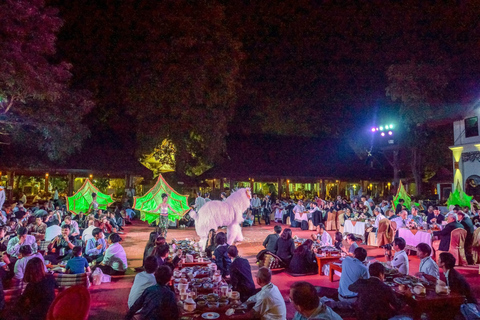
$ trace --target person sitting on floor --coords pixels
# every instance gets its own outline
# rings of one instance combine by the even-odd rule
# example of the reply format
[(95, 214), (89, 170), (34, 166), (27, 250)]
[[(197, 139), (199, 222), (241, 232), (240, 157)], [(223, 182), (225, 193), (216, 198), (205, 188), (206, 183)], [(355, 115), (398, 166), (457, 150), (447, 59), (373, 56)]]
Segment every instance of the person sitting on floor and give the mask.
[(213, 256), (218, 270), (220, 270), (223, 277), (229, 275), (229, 269), (231, 262), (230, 258), (228, 256), (227, 252), (229, 245), (227, 244), (227, 240), (226, 236), (224, 232), (218, 232), (215, 239), (216, 247)]
[(145, 271), (141, 272), (136, 275), (132, 286), (129, 295), (127, 304), (130, 309), (136, 301), (142, 294), (146, 289), (152, 286), (156, 286), (155, 272), (158, 267), (158, 263), (156, 258), (152, 256), (148, 256), (144, 261), (144, 267)]
[(45, 266), (42, 260), (37, 257), (35, 257), (28, 261), (25, 270), (24, 280), (27, 284), (23, 293), (18, 300), (15, 308), (21, 319), (45, 319), (49, 308), (55, 298), (55, 280), (53, 276), (45, 272)]
[(70, 236), (75, 237), (79, 236), (80, 234), (79, 227), (77, 221), (73, 220), (72, 220), (71, 216), (66, 216), (63, 221), (61, 226), (68, 225), (70, 226)]
[(418, 277), (423, 276), (429, 280), (433, 281), (439, 279), (439, 267), (431, 257), (432, 249), (428, 244), (424, 243), (420, 243), (416, 246), (417, 252), (417, 257), (421, 260), (419, 268), (419, 272), (415, 275)]
[(255, 285), (253, 281), (251, 268), (249, 263), (247, 259), (242, 258), (238, 256), (238, 250), (236, 246), (230, 246), (227, 251), (229, 257), (232, 261), (230, 268), (230, 284), (232, 285), (232, 289), (239, 292), (240, 294), (241, 301), (244, 301), (252, 295), (254, 294), (255, 289)]
[(263, 245), (266, 249), (266, 250), (271, 252), (274, 253), (276, 243), (282, 230), (282, 229), (280, 225), (275, 225), (274, 229), (274, 233), (268, 235), (265, 240), (264, 239)]
[(409, 274), (409, 262), (408, 257), (404, 249), (406, 246), (406, 240), (400, 237), (398, 237), (394, 239), (394, 245), (393, 247), (395, 251), (395, 254), (392, 261), (391, 262), (391, 266), (396, 269), (402, 274), (407, 275)]
[(34, 227), (33, 228), (33, 232), (36, 233), (45, 235), (47, 226), (43, 221), (42, 217), (41, 216), (39, 216), (35, 218), (36, 222), (36, 223)]
[(13, 237), (11, 237), (8, 243), (7, 248), (7, 253), (12, 257), (17, 258), (19, 254), (20, 247), (24, 245), (29, 245), (32, 249), (32, 253), (36, 253), (38, 248), (35, 237), (27, 234), (27, 229), (24, 227), (20, 227), (17, 231), (17, 236)]
[(64, 261), (70, 259), (72, 255), (71, 256), (71, 251), (74, 247), (75, 238), (70, 236), (70, 225), (64, 225), (61, 229), (61, 234), (54, 238), (48, 246), (48, 255), (45, 256), (45, 259), (50, 261), (52, 264), (56, 264), (60, 261)]
[(159, 267), (155, 272), (156, 285), (146, 288), (137, 300), (133, 304), (130, 308), (125, 318), (127, 320), (132, 320), (137, 312), (141, 319), (158, 320), (175, 320), (179, 319), (179, 314), (174, 292), (171, 291), (167, 285), (172, 277), (172, 269), (168, 266), (164, 265)]
[(321, 302), (314, 286), (307, 282), (302, 281), (300, 282), (296, 282), (291, 286), (289, 296), (290, 301), (293, 303), (296, 311), (293, 320), (313, 320), (317, 319), (328, 320), (342, 320), (342, 318), (329, 307), (325, 305)]
[(103, 232), (100, 228), (95, 228), (92, 232), (93, 239), (92, 237), (86, 242), (85, 255), (88, 261), (91, 262), (95, 261), (96, 262), (100, 262), (102, 261), (107, 247)]
[(169, 263), (169, 261), (168, 257), (170, 248), (168, 244), (164, 243), (155, 247), (151, 255), (152, 256), (156, 257), (158, 266), (164, 265), (168, 263)]
[(289, 265), (294, 253), (295, 247), (294, 240), (293, 242), (292, 236), (292, 232), (290, 228), (285, 228), (276, 243), (275, 248), (274, 254), (275, 254), (280, 258), (287, 268), (288, 268)]
[(334, 247), (338, 250), (342, 250), (343, 246), (343, 236), (341, 232), (337, 231), (335, 234), (335, 240)]
[(88, 227), (83, 231), (82, 235), (82, 239), (85, 243), (89, 242), (87, 241), (93, 237), (92, 233), (95, 228), (97, 228), (95, 225), (95, 220), (93, 219), (89, 219), (87, 223), (88, 225)]
[(451, 291), (459, 294), (465, 296), (467, 303), (471, 303), (477, 305), (477, 301), (473, 293), (469, 284), (466, 280), (455, 268), (456, 259), (451, 253), (447, 252), (442, 252), (439, 256), (438, 266), (442, 268), (446, 281), (446, 285), (449, 286)]
[(353, 292), (349, 290), (349, 286), (355, 282), (359, 279), (365, 279), (369, 278), (368, 268), (363, 264), (367, 256), (367, 253), (365, 249), (361, 247), (357, 247), (354, 251), (354, 257), (347, 257), (343, 260), (342, 265), (342, 271), (339, 284), (338, 294), (338, 298), (341, 303), (346, 308), (353, 306), (357, 299), (357, 293)]
[(289, 272), (296, 274), (316, 274), (318, 271), (318, 267), (315, 253), (312, 249), (313, 241), (308, 238), (304, 243), (296, 248), (289, 266)]
[(214, 229), (210, 229), (208, 235), (207, 241), (205, 249), (205, 252), (208, 258), (211, 258), (214, 251), (215, 251), (216, 245), (215, 247), (216, 230)]
[[(43, 256), (38, 252), (32, 255), (32, 251), (31, 246), (27, 245), (24, 245), (20, 247), (20, 254), (22, 258), (20, 259), (15, 262), (14, 271), (14, 278), (18, 280), (23, 280), (26, 266), (29, 260), (30, 260), (36, 257), (41, 259), (43, 263)], [(47, 271), (46, 267), (44, 271)]]
[(325, 226), (323, 224), (319, 224), (316, 229), (317, 230), (317, 234), (312, 234), (312, 240), (318, 242), (316, 243), (320, 243), (321, 246), (332, 246), (333, 244), (332, 238), (329, 233), (325, 230)]
[(84, 272), (90, 273), (91, 271), (90, 267), (86, 258), (82, 257), (82, 247), (78, 246), (75, 246), (72, 251), (73, 259), (72, 257), (69, 261), (68, 259), (65, 269), (66, 269), (66, 273), (71, 274), (81, 274), (86, 273)]
[(263, 320), (274, 320), (276, 319), (281, 320), (286, 319), (286, 307), (285, 302), (277, 286), (270, 282), (272, 275), (270, 269), (263, 267), (258, 270), (256, 277), (257, 283), (261, 288), (261, 289), (258, 293), (251, 297), (246, 301), (246, 305), (254, 303), (253, 308), (244, 317), (248, 319), (259, 318)]
[(113, 275), (120, 274), (124, 274), (128, 266), (126, 254), (123, 248), (120, 244), (121, 238), (118, 234), (113, 233), (109, 236), (108, 241), (109, 246), (105, 253), (103, 261), (98, 265), (105, 274)]
[[(389, 319), (395, 316), (403, 306), (402, 302), (397, 298), (393, 289), (383, 282), (385, 277), (385, 268), (380, 262), (374, 262), (369, 267), (370, 278), (361, 278), (348, 286), (348, 290), (357, 294), (357, 302), (355, 305), (355, 309), (358, 319)], [(410, 290), (405, 293), (411, 295)]]
[(358, 244), (357, 244), (355, 235), (350, 233), (346, 236), (346, 240), (349, 245), (349, 246), (348, 250), (346, 247), (342, 247), (341, 250), (350, 256), (354, 256), (354, 252), (357, 247), (358, 249)]

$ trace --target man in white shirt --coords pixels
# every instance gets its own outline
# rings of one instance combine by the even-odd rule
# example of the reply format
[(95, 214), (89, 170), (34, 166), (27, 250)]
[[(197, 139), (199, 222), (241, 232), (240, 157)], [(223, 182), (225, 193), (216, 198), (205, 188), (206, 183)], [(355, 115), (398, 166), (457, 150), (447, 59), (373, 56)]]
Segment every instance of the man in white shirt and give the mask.
[(419, 272), (415, 276), (424, 276), (427, 280), (436, 281), (439, 277), (439, 267), (431, 257), (432, 252), (431, 248), (428, 244), (424, 243), (420, 243), (416, 246), (417, 250), (417, 255), (421, 260), (419, 268)]
[(301, 220), (308, 221), (308, 215), (304, 213), (306, 209), (305, 208), (303, 205), (303, 201), (301, 200), (299, 200), (297, 204), (293, 209), (293, 212), (295, 216), (294, 221), (299, 224), (297, 225), (292, 223), (292, 227), (301, 227)]
[(144, 260), (144, 265), (145, 271), (138, 273), (135, 277), (128, 299), (128, 308), (131, 308), (135, 302), (142, 294), (146, 288), (153, 286), (157, 284), (154, 274), (158, 267), (157, 259), (153, 256), (149, 256)]
[(194, 207), (196, 212), (199, 212), (202, 206), (206, 203), (204, 198), (202, 197), (200, 192), (197, 192), (197, 198), (196, 196)]
[(86, 243), (89, 239), (93, 238), (92, 231), (96, 228), (95, 225), (95, 221), (93, 220), (89, 220), (88, 223), (88, 228), (85, 229), (82, 234), (82, 240)]
[(418, 216), (418, 211), (417, 207), (413, 206), (411, 208), (411, 213), (412, 214), (408, 215), (408, 219), (410, 219), (414, 221), (417, 225), (419, 225), (423, 223), (423, 220), (421, 216), (419, 214)]
[(362, 196), (361, 199), (361, 200), (364, 205), (368, 210), (368, 212), (370, 215), (371, 217), (373, 214), (372, 210), (371, 208), (369, 200), (368, 202), (366, 196)]
[(261, 205), (261, 201), (258, 197), (257, 194), (253, 194), (253, 198), (250, 200), (251, 204), (252, 213), (254, 216), (253, 222), (255, 225), (255, 219), (256, 217), (259, 224), (259, 225), (261, 224), (260, 221), (260, 212), (259, 212)]
[(408, 257), (404, 249), (406, 245), (406, 241), (402, 238), (398, 237), (394, 239), (394, 250), (396, 251), (392, 261), (391, 262), (392, 267), (396, 269), (402, 274), (408, 275), (409, 273), (409, 262)]
[(243, 318), (257, 318), (259, 317), (263, 320), (282, 320), (286, 319), (286, 307), (284, 299), (277, 286), (271, 283), (271, 271), (265, 267), (259, 269), (256, 277), (258, 286), (261, 286), (261, 290), (255, 295), (249, 298), (246, 302), (246, 304), (255, 303), (251, 311), (249, 311), (250, 315), (247, 315)]
[(20, 227), (17, 231), (17, 236), (10, 239), (7, 246), (7, 253), (11, 256), (17, 258), (20, 252), (20, 247), (25, 245), (29, 245), (32, 249), (32, 252), (35, 253), (37, 252), (38, 248), (35, 237), (27, 234), (27, 229), (24, 227)]
[(408, 214), (406, 210), (402, 210), (399, 214), (399, 216), (391, 220), (395, 222), (396, 222), (397, 228), (397, 230), (401, 228), (407, 227), (406, 226), (407, 214)]
[(376, 217), (375, 219), (374, 228), (372, 231), (372, 232), (376, 232), (377, 231), (379, 227), (379, 223), (382, 219), (386, 219), (385, 215), (382, 214), (381, 209), (377, 208), (375, 208), (373, 212)]
[[(39, 253), (32, 254), (32, 250), (30, 246), (28, 245), (24, 245), (20, 247), (20, 253), (22, 257), (22, 258), (16, 261), (14, 268), (14, 278), (18, 280), (23, 280), (25, 271), (25, 268), (27, 264), (27, 262), (33, 258), (37, 257), (44, 261), (44, 260), (43, 256)], [(47, 272), (47, 270), (45, 266), (44, 267), (45, 272)]]
[(317, 235), (312, 234), (312, 239), (317, 242), (321, 244), (321, 246), (332, 246), (333, 244), (332, 238), (329, 233), (325, 230), (325, 226), (323, 224), (319, 224), (317, 227)]
[(78, 223), (71, 218), (71, 216), (66, 216), (64, 219), (64, 220), (61, 225), (61, 226), (66, 225), (70, 225), (71, 231), (70, 235), (74, 237), (77, 237), (80, 233)]

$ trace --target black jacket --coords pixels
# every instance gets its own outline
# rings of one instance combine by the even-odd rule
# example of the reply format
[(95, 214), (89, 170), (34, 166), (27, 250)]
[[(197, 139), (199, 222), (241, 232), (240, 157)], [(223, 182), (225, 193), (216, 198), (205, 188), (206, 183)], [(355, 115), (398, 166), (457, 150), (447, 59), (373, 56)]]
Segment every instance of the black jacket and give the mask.
[(217, 246), (213, 254), (215, 257), (215, 262), (217, 266), (218, 270), (220, 270), (222, 274), (224, 277), (229, 274), (229, 270), (231, 262), (231, 260), (228, 256), (227, 251), (229, 247), (228, 243), (227, 245), (225, 245)]
[(316, 273), (318, 268), (316, 261), (316, 257), (314, 251), (307, 251), (305, 254), (301, 255), (298, 253), (294, 253), (294, 254), (289, 266), (289, 272), (297, 274), (307, 274)]
[(472, 245), (473, 240), (474, 228), (472, 220), (469, 217), (465, 216), (464, 217), (460, 223), (461, 223), (464, 228), (467, 232), (467, 234), (465, 242), (467, 246)]
[(403, 304), (395, 295), (393, 290), (379, 279), (380, 278), (372, 277), (368, 279), (359, 279), (348, 287), (350, 291), (358, 293), (357, 307), (356, 311), (358, 319), (385, 320), (389, 319), (397, 314), (398, 311), (402, 308)]
[(436, 218), (434, 214), (435, 213), (430, 213), (432, 214), (428, 214), (427, 219), (427, 223), (432, 224), (431, 219), (435, 218), (437, 219), (436, 223), (439, 224), (441, 224), (443, 220), (444, 222), (445, 217), (440, 213)]
[(279, 236), (278, 234), (269, 234), (266, 238), (263, 243), (263, 245), (266, 249), (267, 250), (273, 253), (275, 253), (275, 249), (277, 240), (278, 240)]
[(477, 300), (476, 299), (472, 293), (470, 286), (466, 280), (457, 270), (453, 269), (451, 269), (448, 274), (447, 284), (450, 288), (452, 292), (458, 293), (465, 296), (468, 303), (472, 303), (477, 304)]
[(463, 228), (462, 224), (458, 222), (451, 222), (446, 225), (443, 230), (433, 232), (434, 237), (435, 236), (439, 236), (440, 238), (439, 250), (442, 251), (447, 251), (449, 250), (450, 242), (450, 237), (453, 230), (459, 228)]
[(295, 247), (293, 239), (285, 240), (284, 239), (280, 237), (277, 241), (276, 243), (275, 252), (274, 252), (277, 256), (281, 258), (284, 263), (288, 266), (292, 257), (294, 253)]
[(230, 266), (230, 273), (232, 288), (240, 293), (242, 302), (250, 297), (254, 293), (255, 287), (252, 276), (251, 268), (248, 260), (240, 257), (236, 257), (233, 261)]

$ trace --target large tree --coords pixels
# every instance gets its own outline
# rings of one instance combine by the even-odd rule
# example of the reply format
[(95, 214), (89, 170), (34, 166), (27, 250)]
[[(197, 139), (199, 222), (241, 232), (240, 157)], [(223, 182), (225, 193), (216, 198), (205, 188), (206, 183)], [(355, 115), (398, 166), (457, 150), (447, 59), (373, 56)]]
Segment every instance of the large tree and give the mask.
[(14, 141), (35, 146), (46, 152), (51, 159), (59, 159), (64, 156), (72, 153), (80, 147), (83, 139), (88, 134), (88, 129), (82, 128), (80, 122), (84, 114), (91, 108), (91, 104), (84, 92), (74, 92), (69, 89), (69, 81), (71, 77), (69, 70), (71, 66), (64, 62), (55, 62), (54, 56), (56, 51), (55, 45), (56, 35), (62, 25), (62, 21), (58, 16), (56, 9), (46, 7), (43, 0), (20, 1), (16, 0), (5, 0), (0, 5), (0, 73), (0, 133), (3, 137), (2, 143), (10, 143)]
[(167, 137), (175, 144), (177, 151), (177, 170), (190, 172), (201, 164), (214, 162), (224, 150), (228, 123), (234, 114), (239, 65), (241, 58), (240, 45), (226, 28), (223, 6), (214, 1), (200, 0), (161, 1), (131, 0), (105, 2), (81, 0), (72, 3), (52, 2), (60, 6), (67, 25), (61, 36), (62, 52), (73, 60), (76, 85), (93, 91), (99, 104), (94, 113), (93, 121), (112, 130), (121, 137), (123, 143), (139, 155), (150, 152)]

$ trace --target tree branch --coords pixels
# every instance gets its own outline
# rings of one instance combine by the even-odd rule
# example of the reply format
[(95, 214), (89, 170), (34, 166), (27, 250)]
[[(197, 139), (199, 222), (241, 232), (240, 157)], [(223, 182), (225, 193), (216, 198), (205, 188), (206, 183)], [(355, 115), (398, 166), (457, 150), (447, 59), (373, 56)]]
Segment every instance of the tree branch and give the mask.
[(12, 96), (10, 99), (10, 100), (4, 112), (5, 115), (8, 111), (9, 111), (12, 106), (15, 99), (15, 96)]

